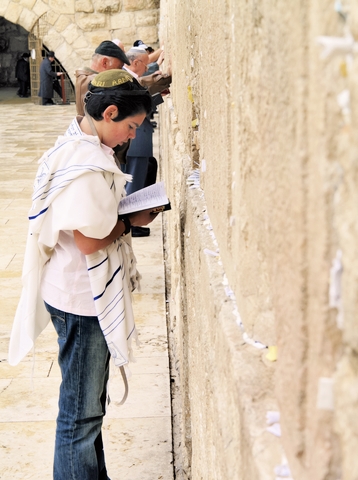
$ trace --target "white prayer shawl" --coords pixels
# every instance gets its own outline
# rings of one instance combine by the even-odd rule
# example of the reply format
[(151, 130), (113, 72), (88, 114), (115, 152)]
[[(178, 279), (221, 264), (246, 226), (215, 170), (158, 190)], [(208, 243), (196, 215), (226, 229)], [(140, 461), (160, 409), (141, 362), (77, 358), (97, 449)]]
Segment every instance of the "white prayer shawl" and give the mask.
[[(41, 159), (35, 182), (32, 206), (29, 215), (30, 221), (22, 277), (23, 289), (15, 317), (9, 345), (9, 363), (14, 366), (31, 350), (38, 336), (48, 324), (50, 318), (40, 294), (40, 285), (43, 268), (57, 242), (60, 230), (80, 230), (84, 235), (94, 238), (103, 238), (111, 232), (117, 221), (117, 206), (124, 193), (124, 184), (132, 178), (122, 173), (115, 164), (113, 156), (102, 149), (98, 137), (84, 135), (80, 136), (76, 135), (59, 137), (54, 147), (44, 154)], [(99, 322), (115, 364), (119, 366), (126, 365), (131, 358), (131, 341), (133, 337), (137, 339), (131, 301), (131, 291), (137, 286), (138, 275), (136, 269), (136, 262), (131, 248), (124, 239), (120, 238), (106, 248), (86, 256), (89, 278)], [(86, 180), (85, 187), (81, 193), (83, 197), (83, 207), (73, 205), (71, 194), (66, 196), (66, 188), (79, 178)], [(60, 195), (63, 208), (63, 215), (52, 216), (51, 201)], [(83, 185), (83, 181), (78, 181), (79, 186)]]

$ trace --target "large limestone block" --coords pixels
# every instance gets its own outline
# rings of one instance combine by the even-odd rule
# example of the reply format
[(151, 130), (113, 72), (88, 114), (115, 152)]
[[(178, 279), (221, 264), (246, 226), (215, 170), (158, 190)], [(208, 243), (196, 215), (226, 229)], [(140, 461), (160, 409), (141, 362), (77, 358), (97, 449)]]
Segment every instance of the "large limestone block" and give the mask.
[(126, 11), (132, 11), (143, 10), (147, 5), (147, 0), (123, 0), (123, 10)]
[(32, 10), (37, 0), (22, 0), (21, 3), (22, 6), (26, 9)]
[(146, 8), (149, 9), (159, 9), (160, 7), (160, 0), (147, 0), (147, 4)]
[(44, 13), (49, 11), (49, 6), (44, 2), (40, 0), (37, 0), (33, 8), (33, 12), (39, 17), (41, 17)]
[(117, 31), (118, 33), (119, 31), (119, 35), (115, 35), (126, 45), (130, 48), (133, 44), (133, 43), (137, 38), (136, 39), (137, 36), (135, 26), (131, 26), (133, 27), (123, 28)]
[(8, 5), (6, 2), (0, 2), (0, 16), (5, 17), (6, 12)]
[[(62, 35), (57, 32), (54, 28), (53, 28), (48, 31), (48, 32), (43, 38), (43, 42), (47, 47), (55, 52), (55, 53), (57, 57), (57, 47), (61, 45), (64, 41), (64, 39)], [(63, 62), (63, 58), (59, 60)]]
[(71, 25), (75, 25), (73, 22), (73, 15), (63, 15), (63, 14), (59, 16), (54, 26), (58, 33), (62, 32), (66, 29)]
[(79, 35), (78, 38), (75, 39), (72, 45), (73, 49), (77, 52), (81, 49), (85, 48), (89, 46), (88, 43), (87, 39), (82, 35)]
[(81, 30), (74, 24), (70, 24), (63, 32), (63, 35), (66, 40), (67, 43), (71, 45), (75, 40), (79, 38), (82, 34)]
[[(111, 30), (117, 29), (119, 31), (124, 28), (129, 28), (135, 25), (135, 14), (131, 12), (123, 12), (115, 14), (114, 14), (110, 16), (110, 22)], [(121, 36), (118, 37), (122, 40)]]
[(157, 26), (144, 26), (142, 27), (138, 27), (137, 30), (138, 39), (145, 39), (145, 42), (150, 44), (155, 43), (158, 41), (158, 33)]
[(119, 12), (121, 8), (121, 2), (118, 0), (93, 0), (96, 12), (110, 14)]
[(8, 7), (5, 13), (5, 18), (10, 22), (17, 24), (21, 13), (23, 8), (22, 5), (18, 4), (14, 2), (10, 2), (12, 3), (9, 3)]
[(78, 12), (88, 13), (92, 13), (94, 12), (94, 8), (91, 0), (75, 0), (75, 11)]
[[(47, 23), (53, 26), (61, 16), (61, 15), (51, 10), (49, 11), (48, 11), (46, 15), (46, 19)], [(66, 20), (64, 20), (64, 23), (68, 24), (67, 22), (73, 22), (74, 20), (74, 16), (72, 15), (64, 15), (62, 16), (66, 18)]]
[(56, 12), (62, 14), (60, 13), (67, 14), (71, 14), (75, 13), (74, 3), (73, 0), (49, 0), (49, 7)]
[(101, 42), (105, 40), (109, 40), (111, 36), (108, 32), (107, 30), (95, 30), (91, 32), (85, 32), (84, 35), (85, 38), (91, 48), (89, 55), (91, 56), (87, 57), (83, 57), (84, 59), (87, 58), (91, 58), (96, 48)]
[(137, 26), (140, 27), (146, 26), (157, 25), (159, 20), (159, 12), (155, 10), (144, 10), (146, 11), (137, 12), (135, 17)]
[(106, 26), (106, 14), (97, 14), (88, 15), (84, 13), (75, 13), (75, 19), (77, 24), (82, 30), (87, 31), (92, 31), (102, 29)]

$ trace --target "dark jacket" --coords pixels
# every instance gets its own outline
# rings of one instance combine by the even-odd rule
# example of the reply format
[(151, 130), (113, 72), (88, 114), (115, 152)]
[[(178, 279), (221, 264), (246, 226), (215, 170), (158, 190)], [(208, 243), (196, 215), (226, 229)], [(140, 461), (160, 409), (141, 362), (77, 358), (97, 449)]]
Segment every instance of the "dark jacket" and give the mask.
[(15, 72), (15, 76), (19, 81), (28, 82), (30, 81), (30, 73), (29, 62), (24, 59), (25, 58), (20, 58), (17, 62)]
[(154, 130), (150, 122), (150, 119), (146, 117), (143, 122), (140, 126), (136, 131), (136, 137), (131, 141), (127, 156), (140, 157), (153, 157), (153, 143), (152, 139)]
[(52, 70), (51, 61), (46, 57), (42, 62), (40, 66), (40, 87), (39, 91), (38, 96), (44, 98), (53, 98), (53, 82), (54, 78), (57, 78), (57, 73)]

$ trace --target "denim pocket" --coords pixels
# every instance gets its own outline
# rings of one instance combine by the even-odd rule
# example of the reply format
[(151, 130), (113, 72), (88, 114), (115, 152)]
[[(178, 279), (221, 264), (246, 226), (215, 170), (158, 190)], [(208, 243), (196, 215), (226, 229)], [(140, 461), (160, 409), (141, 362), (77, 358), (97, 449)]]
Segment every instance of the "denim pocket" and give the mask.
[(51, 314), (51, 319), (55, 329), (58, 335), (59, 339), (65, 339), (66, 337), (66, 322), (65, 317), (62, 317), (56, 314)]
[(46, 310), (49, 312), (52, 322), (56, 331), (60, 340), (61, 338), (62, 340), (66, 338), (66, 313), (53, 307), (45, 302), (44, 302)]

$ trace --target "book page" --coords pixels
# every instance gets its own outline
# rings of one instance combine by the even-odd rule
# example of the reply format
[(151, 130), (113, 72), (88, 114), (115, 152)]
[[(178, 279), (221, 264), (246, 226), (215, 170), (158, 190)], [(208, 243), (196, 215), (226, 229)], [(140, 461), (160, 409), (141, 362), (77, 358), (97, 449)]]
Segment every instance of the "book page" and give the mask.
[(147, 209), (154, 207), (158, 207), (169, 203), (169, 201), (165, 191), (164, 182), (158, 182), (158, 183), (137, 191), (129, 195), (121, 200), (119, 204), (118, 213), (121, 214), (131, 213)]

